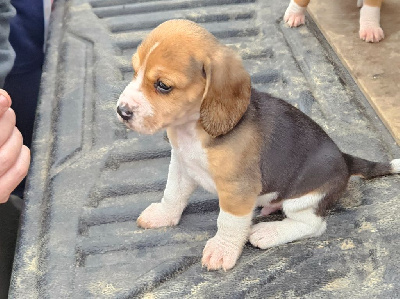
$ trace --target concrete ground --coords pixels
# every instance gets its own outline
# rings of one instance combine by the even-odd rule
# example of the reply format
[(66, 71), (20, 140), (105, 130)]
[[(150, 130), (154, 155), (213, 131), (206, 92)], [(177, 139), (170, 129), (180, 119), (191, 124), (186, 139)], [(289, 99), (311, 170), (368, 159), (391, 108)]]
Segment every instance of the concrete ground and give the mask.
[[(136, 218), (149, 203), (160, 201), (167, 177), (170, 147), (162, 132), (152, 136), (142, 136), (128, 130), (116, 120), (115, 107), (117, 97), (132, 75), (131, 56), (144, 36), (159, 23), (172, 18), (186, 18), (202, 24), (223, 42), (239, 52), (252, 78), (253, 86), (290, 102), (318, 122), (344, 151), (372, 160), (387, 161), (400, 156), (400, 148), (379, 117), (368, 100), (369, 95), (346, 68), (330, 44), (329, 35), (324, 36), (312, 19), (308, 19), (305, 26), (289, 29), (281, 20), (287, 5), (286, 1), (224, 0), (138, 0), (57, 0), (53, 12), (47, 58), (42, 81), (42, 91), (38, 108), (31, 170), (28, 178), (10, 290), (10, 298), (344, 298), (398, 298), (400, 294), (400, 262), (399, 241), (400, 179), (398, 175), (365, 181), (358, 178), (352, 179), (346, 192), (327, 218), (328, 227), (325, 234), (317, 238), (299, 241), (262, 251), (247, 244), (235, 268), (230, 271), (209, 272), (200, 266), (201, 254), (206, 241), (215, 234), (219, 208), (216, 196), (198, 189), (192, 197), (178, 226), (154, 230), (143, 230), (136, 226)], [(360, 45), (358, 49), (377, 49), (390, 43), (396, 33), (383, 23), (387, 38), (378, 45), (366, 44), (358, 40), (357, 29), (345, 34), (348, 43)], [(280, 220), (284, 216), (277, 214), (261, 218), (257, 210), (253, 222)], [(320, 14), (314, 6), (311, 11), (321, 29)], [(343, 22), (343, 15), (330, 17), (338, 23)], [(373, 71), (374, 76), (380, 81), (381, 72)], [(357, 10), (352, 8), (355, 23)]]

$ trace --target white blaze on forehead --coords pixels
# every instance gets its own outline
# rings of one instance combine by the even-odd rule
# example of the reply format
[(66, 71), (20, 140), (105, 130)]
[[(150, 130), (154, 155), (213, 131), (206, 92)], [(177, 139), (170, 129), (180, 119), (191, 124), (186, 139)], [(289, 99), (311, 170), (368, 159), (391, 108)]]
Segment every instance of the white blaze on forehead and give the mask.
[(144, 95), (142, 91), (142, 85), (145, 73), (146, 64), (149, 56), (159, 44), (157, 41), (151, 48), (147, 54), (142, 65), (137, 71), (136, 77), (128, 84), (118, 100), (118, 105), (125, 104), (132, 108), (135, 112), (137, 110), (143, 117), (153, 115), (153, 110), (151, 105), (148, 100)]
[(144, 71), (141, 67), (138, 72), (135, 78), (135, 79), (131, 80), (133, 81), (129, 83), (128, 86), (131, 85), (131, 88), (138, 91), (140, 90), (143, 81), (144, 75)]
[(137, 71), (135, 78), (128, 84), (120, 96), (117, 105), (120, 106), (127, 106), (133, 113), (133, 118), (129, 121), (130, 125), (129, 126), (134, 129), (140, 131), (144, 130), (147, 131), (152, 128), (144, 128), (144, 118), (154, 115), (154, 110), (150, 102), (147, 98), (143, 92), (142, 87), (144, 79), (147, 61), (149, 56), (159, 44), (157, 41), (151, 48), (147, 54), (141, 66)]
[(156, 42), (150, 49), (148, 54), (146, 56), (145, 61), (146, 63), (149, 56), (154, 50), (154, 49), (158, 47), (160, 43), (158, 42)]
[(158, 42), (156, 42), (150, 49), (148, 53), (146, 55), (145, 59), (144, 59), (142, 64), (138, 71), (138, 77), (141, 72), (142, 74), (141, 80), (142, 78), (143, 80), (144, 71), (146, 67), (147, 61), (151, 53), (158, 47), (160, 43)]
[(141, 88), (142, 83), (143, 81), (145, 70), (147, 62), (149, 56), (159, 44), (159, 42), (156, 42), (151, 48), (147, 54), (141, 67), (137, 70), (137, 74), (136, 78), (130, 83), (133, 83), (135, 85), (131, 88), (134, 88), (139, 91)]

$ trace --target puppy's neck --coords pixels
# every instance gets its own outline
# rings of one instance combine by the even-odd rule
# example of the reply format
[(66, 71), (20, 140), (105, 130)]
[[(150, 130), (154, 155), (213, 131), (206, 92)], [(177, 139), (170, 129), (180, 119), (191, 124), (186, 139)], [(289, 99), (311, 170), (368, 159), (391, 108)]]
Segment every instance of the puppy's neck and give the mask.
[(175, 148), (178, 148), (180, 143), (181, 145), (184, 140), (184, 143), (197, 140), (197, 135), (196, 131), (198, 126), (199, 114), (193, 115), (184, 121), (183, 120), (174, 125), (167, 128), (167, 134), (172, 146)]
[(200, 113), (198, 112), (194, 112), (192, 113), (185, 113), (185, 115), (174, 122), (174, 124), (169, 127), (173, 128), (178, 129), (183, 129), (186, 127), (190, 127), (197, 123), (200, 118)]

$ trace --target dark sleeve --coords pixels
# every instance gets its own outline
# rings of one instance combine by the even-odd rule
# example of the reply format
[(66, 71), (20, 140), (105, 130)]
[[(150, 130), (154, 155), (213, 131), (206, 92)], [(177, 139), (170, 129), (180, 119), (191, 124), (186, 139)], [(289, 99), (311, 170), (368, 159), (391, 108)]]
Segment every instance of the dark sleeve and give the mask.
[(44, 21), (43, 0), (10, 0), (16, 11), (16, 16), (10, 20), (10, 35), (9, 40), (16, 54), (15, 62), (11, 74), (19, 74), (29, 72), (36, 70), (42, 66), (44, 59), (44, 51), (43, 47), (44, 43)]
[(15, 14), (15, 10), (11, 5), (9, 0), (0, 0), (0, 88), (2, 88), (4, 84), (4, 80), (12, 68), (14, 63), (15, 53), (9, 41), (10, 24), (10, 20)]

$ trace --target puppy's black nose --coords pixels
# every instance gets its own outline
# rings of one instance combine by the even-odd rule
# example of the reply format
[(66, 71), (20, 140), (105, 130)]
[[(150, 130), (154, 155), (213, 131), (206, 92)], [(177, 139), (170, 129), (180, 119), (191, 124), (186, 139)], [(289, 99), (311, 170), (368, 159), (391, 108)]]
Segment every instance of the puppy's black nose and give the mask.
[(124, 120), (130, 120), (133, 116), (133, 112), (126, 107), (128, 106), (118, 106), (117, 108), (117, 112), (121, 117)]

